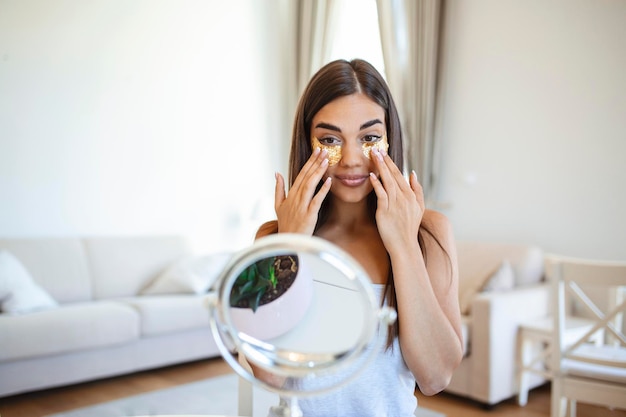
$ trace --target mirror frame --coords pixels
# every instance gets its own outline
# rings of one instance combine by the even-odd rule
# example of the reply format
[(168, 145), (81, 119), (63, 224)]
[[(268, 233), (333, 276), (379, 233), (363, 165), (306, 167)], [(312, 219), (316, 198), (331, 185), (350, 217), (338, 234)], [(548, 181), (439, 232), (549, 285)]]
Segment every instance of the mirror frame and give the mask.
[[(258, 366), (277, 375), (288, 377), (304, 377), (320, 372), (327, 374), (348, 366), (359, 358), (365, 363), (370, 361), (378, 350), (377, 329), (379, 325), (386, 325), (395, 319), (395, 311), (382, 307), (373, 290), (369, 276), (356, 260), (339, 247), (319, 237), (296, 234), (280, 233), (258, 239), (250, 246), (236, 253), (228, 263), (214, 284), (215, 291), (208, 296), (211, 331), (222, 356), (236, 373), (250, 382), (276, 393), (302, 397), (319, 394), (335, 387), (311, 391), (295, 392), (286, 388), (273, 386), (257, 378), (236, 359), (237, 352), (242, 352)], [(347, 351), (336, 354), (311, 355), (281, 350), (268, 343), (240, 334), (236, 331), (229, 313), (230, 305), (230, 293), (236, 279), (246, 266), (263, 258), (290, 253), (313, 255), (334, 267), (358, 288), (367, 304), (365, 310), (370, 317), (364, 317), (365, 324), (355, 346)], [(292, 361), (291, 357), (303, 357), (314, 358), (306, 361)], [(357, 371), (341, 382), (345, 383), (358, 375)], [(273, 354), (274, 358), (268, 359), (267, 354)], [(366, 348), (375, 344), (367, 353)]]

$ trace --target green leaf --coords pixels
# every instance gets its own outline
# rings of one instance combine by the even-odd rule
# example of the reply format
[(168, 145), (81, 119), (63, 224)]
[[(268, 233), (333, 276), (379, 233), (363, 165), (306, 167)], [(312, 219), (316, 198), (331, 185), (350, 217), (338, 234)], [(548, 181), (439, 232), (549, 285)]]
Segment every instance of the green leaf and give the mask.
[(250, 265), (242, 271), (235, 281), (231, 290), (230, 299), (231, 307), (240, 304), (243, 300), (247, 300), (247, 305), (255, 312), (259, 306), (261, 299), (266, 292), (268, 288), (276, 289), (278, 281), (275, 266), (277, 256), (273, 256), (261, 259)]
[(250, 307), (253, 311), (255, 313), (259, 306), (261, 298), (265, 292), (265, 290), (258, 292), (255, 298), (254, 298), (250, 304)]

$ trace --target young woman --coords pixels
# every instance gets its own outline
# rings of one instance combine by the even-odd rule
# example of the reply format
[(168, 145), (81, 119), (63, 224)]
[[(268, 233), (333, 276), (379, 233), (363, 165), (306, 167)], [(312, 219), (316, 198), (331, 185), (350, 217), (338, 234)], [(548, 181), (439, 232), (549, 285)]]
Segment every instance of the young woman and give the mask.
[(462, 358), (462, 342), (458, 292), (458, 276), (455, 244), (450, 224), (445, 216), (425, 208), (422, 190), (414, 171), (406, 180), (399, 167), (403, 166), (402, 136), (398, 114), (386, 83), (373, 66), (362, 60), (339, 60), (327, 64), (314, 75), (305, 90), (297, 108), (290, 155), (290, 190), (285, 192), (285, 179), (276, 173), (275, 206), (277, 220), (264, 224), (257, 233), (257, 238), (273, 233), (299, 233), (324, 238), (345, 250), (364, 267), (384, 302), (394, 307), (399, 318), (390, 330), (386, 346), (361, 375), (348, 385), (330, 394), (300, 402), (306, 416), (336, 415), (413, 417), (416, 405), (415, 382), (424, 395), (433, 395), (444, 389)]

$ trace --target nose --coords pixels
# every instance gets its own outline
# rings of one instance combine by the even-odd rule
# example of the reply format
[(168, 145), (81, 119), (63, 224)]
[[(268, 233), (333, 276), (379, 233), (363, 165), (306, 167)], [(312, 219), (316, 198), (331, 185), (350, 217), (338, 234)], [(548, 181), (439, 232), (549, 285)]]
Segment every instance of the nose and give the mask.
[(341, 160), (339, 162), (340, 165), (348, 167), (357, 166), (362, 163), (365, 157), (362, 151), (361, 144), (357, 141), (346, 141), (342, 146)]

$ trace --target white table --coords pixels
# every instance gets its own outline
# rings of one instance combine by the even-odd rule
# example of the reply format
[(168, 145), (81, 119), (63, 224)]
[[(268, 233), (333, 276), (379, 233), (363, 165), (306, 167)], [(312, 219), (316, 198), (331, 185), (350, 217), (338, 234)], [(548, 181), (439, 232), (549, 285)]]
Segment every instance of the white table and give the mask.
[[(518, 404), (524, 407), (527, 403), (529, 387), (529, 373), (536, 373), (541, 375), (548, 379), (551, 379), (551, 373), (547, 365), (553, 337), (554, 317), (546, 317), (520, 323), (518, 333), (518, 367), (519, 371), (518, 378), (519, 385)], [(567, 346), (569, 340), (575, 340), (583, 335), (589, 330), (595, 322), (582, 318), (569, 317), (566, 321), (565, 338), (565, 342)], [(600, 331), (594, 336), (594, 340), (599, 344), (604, 335)]]

